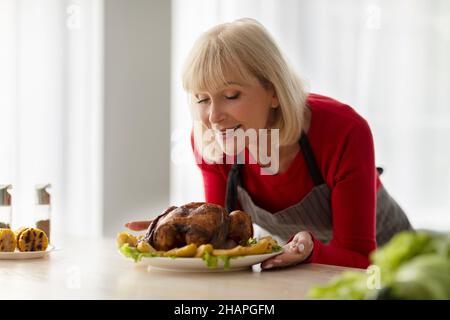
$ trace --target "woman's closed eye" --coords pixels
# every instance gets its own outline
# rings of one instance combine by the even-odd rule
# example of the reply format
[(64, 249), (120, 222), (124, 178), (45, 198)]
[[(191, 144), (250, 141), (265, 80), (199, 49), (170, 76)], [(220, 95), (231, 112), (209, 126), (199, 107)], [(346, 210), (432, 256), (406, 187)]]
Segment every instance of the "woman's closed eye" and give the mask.
[(239, 98), (240, 94), (241, 93), (237, 93), (237, 94), (230, 96), (226, 96), (225, 95), (226, 99), (233, 100)]
[[(238, 93), (230, 96), (226, 95), (224, 97), (229, 100), (234, 100), (239, 98), (240, 94), (241, 93)], [(207, 98), (203, 98), (205, 99), (201, 99), (197, 100), (198, 105), (199, 104), (203, 104), (206, 103), (211, 99)]]
[(208, 100), (209, 102), (209, 98), (204, 98), (206, 99), (201, 99), (196, 102), (199, 104), (203, 104), (207, 102)]

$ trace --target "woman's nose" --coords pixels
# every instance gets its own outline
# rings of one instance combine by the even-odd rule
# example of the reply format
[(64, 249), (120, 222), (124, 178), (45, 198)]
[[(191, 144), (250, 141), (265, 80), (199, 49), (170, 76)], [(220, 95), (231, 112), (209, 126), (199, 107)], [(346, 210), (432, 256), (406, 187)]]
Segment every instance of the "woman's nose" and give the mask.
[(216, 103), (211, 102), (209, 110), (209, 122), (212, 123), (218, 123), (222, 121), (225, 117), (225, 115), (222, 110), (220, 105)]

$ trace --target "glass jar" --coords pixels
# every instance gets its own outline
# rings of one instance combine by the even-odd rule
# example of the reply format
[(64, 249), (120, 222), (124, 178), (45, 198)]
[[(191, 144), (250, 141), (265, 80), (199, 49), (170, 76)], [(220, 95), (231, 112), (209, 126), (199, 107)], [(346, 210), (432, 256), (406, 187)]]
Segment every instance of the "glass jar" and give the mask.
[(0, 185), (0, 228), (11, 228), (12, 216), (12, 208), (11, 204), (12, 204), (11, 194), (10, 190), (12, 189), (12, 185), (8, 184), (9, 185)]
[(36, 186), (35, 190), (36, 192), (35, 215), (35, 222), (36, 228), (43, 230), (46, 234), (50, 242), (51, 224), (51, 198), (50, 194), (47, 189), (51, 188), (51, 184), (41, 184)]

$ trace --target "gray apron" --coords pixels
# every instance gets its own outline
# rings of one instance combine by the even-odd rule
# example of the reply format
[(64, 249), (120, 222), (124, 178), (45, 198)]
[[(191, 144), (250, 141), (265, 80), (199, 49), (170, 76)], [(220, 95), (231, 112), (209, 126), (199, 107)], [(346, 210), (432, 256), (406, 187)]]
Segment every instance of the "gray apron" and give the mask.
[[(328, 243), (333, 238), (333, 230), (331, 203), (331, 190), (325, 182), (316, 163), (312, 150), (306, 135), (303, 133), (299, 142), (310, 174), (314, 182), (314, 187), (300, 202), (280, 211), (273, 213), (267, 211), (259, 207), (254, 203), (242, 184), (241, 173), (242, 164), (238, 163), (233, 165), (228, 175), (226, 195), (226, 207), (229, 213), (237, 209), (237, 201), (241, 204), (242, 210), (250, 215), (256, 228), (259, 232), (258, 236), (270, 234), (281, 244), (285, 243), (295, 234), (301, 231), (310, 231), (319, 240), (324, 243)], [(377, 193), (376, 202), (376, 237), (377, 245), (381, 246), (391, 239), (398, 232), (412, 229), (410, 222), (402, 209), (386, 190), (382, 184)], [(377, 168), (378, 172), (382, 173), (382, 168)]]

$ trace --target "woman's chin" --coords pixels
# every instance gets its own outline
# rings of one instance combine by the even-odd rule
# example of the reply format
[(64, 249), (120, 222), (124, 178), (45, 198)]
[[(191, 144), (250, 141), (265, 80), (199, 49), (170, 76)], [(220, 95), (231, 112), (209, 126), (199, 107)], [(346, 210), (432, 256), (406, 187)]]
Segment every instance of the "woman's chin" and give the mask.
[(237, 144), (233, 143), (233, 139), (216, 139), (217, 142), (223, 153), (228, 156), (234, 156), (240, 153), (244, 150), (245, 146), (238, 146)]

